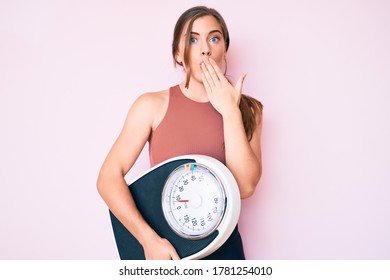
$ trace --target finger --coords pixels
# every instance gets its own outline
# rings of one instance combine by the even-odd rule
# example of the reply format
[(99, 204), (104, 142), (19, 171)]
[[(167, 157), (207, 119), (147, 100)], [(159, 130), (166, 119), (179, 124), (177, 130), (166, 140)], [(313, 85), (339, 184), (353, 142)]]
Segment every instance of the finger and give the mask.
[(181, 258), (180, 257), (175, 250), (171, 250), (173, 251), (170, 253), (172, 261), (173, 260), (180, 260)]
[(219, 83), (220, 79), (217, 74), (216, 71), (211, 63), (209, 58), (203, 57), (203, 60), (209, 73), (210, 73), (210, 77), (211, 77), (215, 85), (217, 85)]
[(205, 63), (202, 63), (201, 66), (203, 74), (202, 77), (202, 81), (203, 79), (203, 75), (205, 79), (206, 80), (208, 85), (211, 91), (211, 87), (214, 87), (215, 85), (213, 78), (212, 78), (210, 73)]
[(212, 66), (219, 80), (222, 80), (225, 76), (222, 72), (217, 63), (211, 58), (209, 58), (210, 63)]
[(207, 93), (208, 94), (210, 94), (212, 91), (211, 87), (204, 73), (202, 73), (202, 81), (204, 86)]
[(180, 255), (175, 254), (171, 254), (171, 259), (174, 260), (179, 260), (182, 259), (178, 256)]
[(235, 89), (241, 94), (242, 92), (243, 84), (247, 74), (244, 74), (240, 76), (235, 86)]

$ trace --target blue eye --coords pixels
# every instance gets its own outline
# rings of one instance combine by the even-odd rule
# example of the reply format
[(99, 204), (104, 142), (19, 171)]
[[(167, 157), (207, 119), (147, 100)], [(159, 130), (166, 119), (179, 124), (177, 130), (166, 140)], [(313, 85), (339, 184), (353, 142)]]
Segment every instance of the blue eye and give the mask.
[(215, 43), (219, 41), (219, 38), (217, 37), (213, 37), (209, 40), (214, 43)]
[(192, 43), (196, 43), (197, 41), (197, 39), (192, 37), (191, 39), (190, 37), (190, 42)]

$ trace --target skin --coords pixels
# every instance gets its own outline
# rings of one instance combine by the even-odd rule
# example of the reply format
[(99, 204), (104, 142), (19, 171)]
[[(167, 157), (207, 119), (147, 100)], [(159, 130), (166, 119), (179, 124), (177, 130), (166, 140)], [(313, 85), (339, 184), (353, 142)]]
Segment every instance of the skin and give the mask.
[[(250, 143), (247, 139), (238, 105), (240, 98), (245, 75), (240, 76), (235, 86), (231, 85), (220, 70), (225, 68), (226, 49), (219, 24), (213, 16), (205, 16), (194, 20), (190, 51), (190, 66), (192, 71), (189, 89), (184, 88), (185, 80), (180, 85), (181, 89), (187, 97), (200, 102), (210, 101), (214, 108), (221, 114), (223, 119), (226, 160), (227, 166), (233, 174), (239, 186), (241, 198), (246, 198), (252, 195), (262, 174), (260, 139), (261, 133), (261, 117), (257, 121), (257, 125)], [(143, 246), (146, 259), (180, 259), (175, 249), (168, 240), (160, 237), (147, 223), (139, 212), (130, 193), (124, 177), (134, 164), (147, 141), (151, 132), (155, 130), (163, 118), (168, 107), (169, 89), (159, 92), (142, 94), (134, 103), (129, 110), (122, 130), (106, 158), (100, 171), (97, 183), (98, 191), (112, 212)], [(183, 33), (176, 60), (183, 61), (184, 37)]]

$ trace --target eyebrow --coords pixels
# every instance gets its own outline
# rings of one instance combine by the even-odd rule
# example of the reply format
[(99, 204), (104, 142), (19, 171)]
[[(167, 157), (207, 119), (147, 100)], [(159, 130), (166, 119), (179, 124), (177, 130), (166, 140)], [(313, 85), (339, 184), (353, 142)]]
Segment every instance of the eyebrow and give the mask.
[[(208, 35), (212, 34), (213, 33), (220, 33), (222, 36), (222, 32), (219, 30), (213, 30), (211, 31), (210, 31)], [(191, 31), (191, 34), (197, 35), (201, 35), (199, 33)]]

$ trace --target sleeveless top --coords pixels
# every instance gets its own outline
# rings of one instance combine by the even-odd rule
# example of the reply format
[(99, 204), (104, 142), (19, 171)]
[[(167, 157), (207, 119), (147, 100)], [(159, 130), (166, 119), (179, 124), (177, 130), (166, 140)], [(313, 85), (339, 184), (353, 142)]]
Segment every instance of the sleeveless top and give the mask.
[[(169, 98), (168, 107), (164, 117), (159, 125), (151, 134), (149, 138), (149, 154), (151, 167), (173, 157), (188, 154), (198, 154), (211, 156), (226, 164), (224, 143), (223, 124), (222, 116), (213, 108), (210, 102), (197, 102), (186, 97), (182, 92), (179, 85), (169, 88)], [(208, 260), (244, 260), (245, 256), (241, 237), (237, 225), (233, 232), (226, 242), (216, 251), (203, 259)]]
[(149, 151), (150, 163), (152, 167), (172, 157), (189, 154), (196, 154), (207, 155), (215, 158), (225, 164), (225, 154), (222, 116), (213, 108), (210, 102), (197, 102), (190, 99), (183, 94), (179, 85), (169, 88), (169, 101), (167, 110), (163, 119), (157, 128), (151, 134), (149, 138)]

